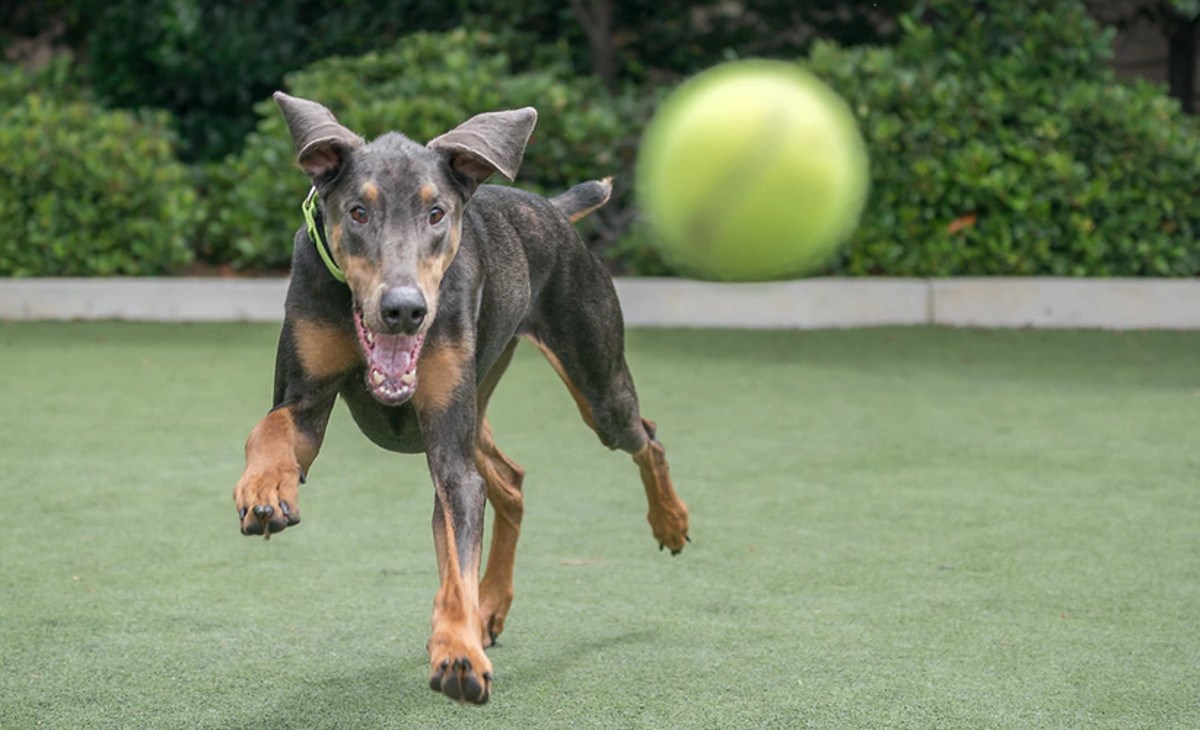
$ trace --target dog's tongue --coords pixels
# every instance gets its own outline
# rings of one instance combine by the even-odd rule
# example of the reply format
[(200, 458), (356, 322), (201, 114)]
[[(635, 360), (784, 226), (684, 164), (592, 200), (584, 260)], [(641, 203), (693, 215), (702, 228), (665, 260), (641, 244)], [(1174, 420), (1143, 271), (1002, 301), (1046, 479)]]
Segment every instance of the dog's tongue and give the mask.
[(418, 336), (376, 334), (372, 333), (373, 342), (367, 350), (367, 386), (376, 399), (387, 404), (398, 404), (408, 399), (416, 391), (416, 369), (422, 338)]
[(386, 404), (397, 405), (405, 401), (415, 393), (417, 378), (416, 370), (424, 335), (406, 335), (379, 333), (367, 328), (359, 308), (355, 306), (354, 317), (360, 345), (366, 359), (365, 385), (376, 399)]
[(401, 377), (415, 368), (414, 354), (419, 339), (415, 336), (374, 334), (374, 345), (368, 357), (371, 368), (378, 370), (388, 379), (398, 381)]

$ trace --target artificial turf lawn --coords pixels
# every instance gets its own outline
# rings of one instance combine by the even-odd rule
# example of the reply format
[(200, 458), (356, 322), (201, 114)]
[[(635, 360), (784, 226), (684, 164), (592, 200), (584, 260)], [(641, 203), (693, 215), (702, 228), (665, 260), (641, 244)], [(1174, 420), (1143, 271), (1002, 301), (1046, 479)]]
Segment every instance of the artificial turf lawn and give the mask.
[(242, 440), (269, 404), (276, 327), (0, 323), (0, 556), (0, 727), (574, 728), (961, 727), (1200, 727), (1200, 333), (1003, 332), (908, 329), (797, 333), (641, 331), (629, 334), (629, 357), (647, 415), (658, 422), (679, 491), (691, 508), (693, 543), (677, 558), (659, 552), (650, 534), (635, 464), (599, 446), (551, 369), (526, 346), (496, 393), (490, 415), (499, 445), (528, 470), (525, 526), (517, 561), (516, 600), (497, 649), (494, 699), (482, 708), (457, 706), (426, 688), (425, 643), (436, 576), (430, 528), (431, 489), (422, 458), (389, 455), (363, 440), (340, 405), (301, 501), (305, 522), (268, 541), (240, 536), (230, 494), (242, 466)]

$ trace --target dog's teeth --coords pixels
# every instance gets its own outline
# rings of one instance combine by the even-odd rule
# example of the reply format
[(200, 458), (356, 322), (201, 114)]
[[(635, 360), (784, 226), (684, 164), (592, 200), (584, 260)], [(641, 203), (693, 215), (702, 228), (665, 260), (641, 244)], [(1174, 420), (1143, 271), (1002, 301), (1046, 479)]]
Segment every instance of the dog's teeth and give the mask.
[(374, 344), (375, 339), (375, 335), (370, 330), (366, 330), (365, 337), (368, 344)]
[(414, 372), (410, 372), (403, 375), (400, 379), (400, 383), (405, 386), (411, 386), (415, 384), (416, 377)]
[(377, 370), (373, 370), (371, 374), (371, 378), (374, 385), (378, 386), (382, 384), (385, 380), (385, 376), (381, 371)]

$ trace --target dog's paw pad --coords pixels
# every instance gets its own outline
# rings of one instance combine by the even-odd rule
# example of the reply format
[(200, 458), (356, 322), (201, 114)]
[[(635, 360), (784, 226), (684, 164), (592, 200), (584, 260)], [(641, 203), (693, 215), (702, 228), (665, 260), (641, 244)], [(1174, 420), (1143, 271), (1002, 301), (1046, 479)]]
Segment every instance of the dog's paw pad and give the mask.
[(468, 658), (458, 657), (452, 661), (444, 658), (431, 674), (429, 682), (431, 690), (440, 692), (457, 701), (478, 704), (485, 703), (489, 700), (493, 674), (489, 671), (477, 672)]

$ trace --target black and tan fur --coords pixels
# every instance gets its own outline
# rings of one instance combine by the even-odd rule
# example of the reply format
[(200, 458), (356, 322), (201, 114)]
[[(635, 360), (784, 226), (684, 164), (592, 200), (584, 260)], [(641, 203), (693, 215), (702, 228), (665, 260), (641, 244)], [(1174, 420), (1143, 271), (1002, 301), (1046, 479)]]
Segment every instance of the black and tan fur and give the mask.
[[(479, 115), (423, 146), (395, 132), (367, 143), (318, 104), (281, 94), (275, 96), (292, 134), (300, 163), (318, 191), (329, 245), (347, 283), (339, 282), (324, 265), (304, 228), (296, 234), (292, 274), (276, 362), (274, 407), (254, 428), (246, 444), (246, 470), (233, 492), (243, 534), (272, 534), (301, 521), (297, 492), (318, 452), (334, 401), (340, 394), (363, 433), (382, 448), (403, 453), (425, 453), (434, 486), (433, 532), (441, 583), (435, 598), (429, 651), (430, 687), (460, 701), (485, 703), (492, 690), (492, 664), (484, 651), (503, 629), (513, 595), (513, 560), (523, 512), (523, 470), (498, 449), (485, 416), (490, 396), (522, 337), (542, 349), (572, 394), (585, 421), (607, 447), (628, 452), (638, 465), (649, 503), (648, 517), (655, 540), (675, 553), (683, 548), (688, 534), (688, 510), (676, 496), (653, 424), (642, 417), (624, 353), (622, 317), (610, 277), (581, 241), (571, 224), (608, 200), (608, 181), (585, 183), (551, 200), (511, 188), (481, 185), (494, 172), (513, 178), (537, 116), (532, 108)], [(401, 403), (383, 403), (366, 387), (366, 360), (354, 311), (372, 333), (400, 332), (425, 339), (419, 347), (415, 392)], [(486, 570), (479, 578), (485, 503), (490, 501), (496, 516)]]

